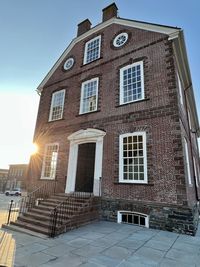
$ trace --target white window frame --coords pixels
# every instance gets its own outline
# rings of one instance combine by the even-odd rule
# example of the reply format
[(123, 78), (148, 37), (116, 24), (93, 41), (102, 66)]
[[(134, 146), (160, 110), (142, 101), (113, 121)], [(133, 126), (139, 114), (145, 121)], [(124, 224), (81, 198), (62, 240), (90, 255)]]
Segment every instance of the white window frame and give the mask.
[(45, 180), (54, 180), (56, 175), (57, 164), (58, 160), (58, 154), (56, 160), (55, 172), (53, 177), (46, 177), (44, 176), (45, 170), (45, 163), (47, 154), (47, 150), (49, 146), (53, 146), (57, 145), (58, 146), (57, 153), (59, 152), (59, 143), (50, 143), (45, 145), (45, 150), (43, 160), (42, 168), (41, 177), (40, 179)]
[(192, 185), (191, 176), (191, 172), (189, 158), (188, 143), (185, 137), (184, 138), (184, 143), (185, 155), (185, 159), (187, 174), (189, 185)]
[[(79, 114), (84, 114), (91, 113), (96, 111), (98, 107), (98, 93), (99, 83), (99, 79), (100, 78), (96, 77), (94, 78), (93, 78), (82, 83), (81, 88), (81, 94), (80, 105)], [(94, 110), (90, 111), (83, 112), (83, 102), (84, 88), (85, 84), (87, 84), (93, 82), (93, 81), (97, 81), (96, 96), (96, 108)]]
[[(120, 105), (125, 105), (123, 104), (131, 103), (143, 100), (144, 98), (144, 74), (143, 61), (139, 61), (129, 65), (127, 65), (124, 67), (120, 69)], [(128, 69), (132, 67), (138, 66), (139, 65), (140, 65), (141, 77), (141, 93), (142, 97), (139, 99), (129, 101), (125, 102), (124, 103), (123, 97), (124, 99), (124, 95), (123, 78), (123, 74), (124, 70)]]
[(179, 73), (177, 72), (178, 86), (179, 94), (180, 98), (180, 102), (182, 106), (183, 104), (183, 89), (182, 84)]
[(135, 214), (137, 216), (145, 217), (145, 224), (144, 226), (139, 224), (130, 223), (131, 225), (135, 225), (136, 226), (149, 228), (149, 215), (137, 212), (124, 210), (119, 210), (121, 211), (117, 211), (117, 223), (122, 223), (122, 213), (133, 214), (133, 215)]
[[(63, 89), (58, 91), (57, 91), (52, 94), (51, 105), (49, 116), (49, 122), (52, 121), (54, 121), (59, 120), (63, 118), (64, 105), (65, 99), (65, 89)], [(54, 100), (57, 94), (62, 92), (63, 92), (64, 92), (62, 102), (62, 111), (60, 117), (56, 119), (52, 119), (52, 115), (54, 106), (53, 107)]]
[[(146, 140), (146, 132), (136, 132), (132, 133), (129, 133), (123, 134), (119, 136), (119, 183), (128, 183), (138, 184), (136, 183), (142, 184), (140, 183), (146, 184), (148, 183), (147, 170), (147, 157)], [(143, 136), (143, 146), (144, 164), (144, 180), (127, 180), (123, 179), (123, 144), (123, 140), (125, 137), (134, 136), (138, 136), (141, 135)]]
[[(86, 42), (85, 46), (84, 55), (84, 59), (83, 64), (86, 65), (84, 64), (89, 64), (89, 63), (94, 61), (100, 58), (101, 46), (101, 35), (98, 36), (92, 39), (87, 42)], [(89, 61), (87, 61), (88, 47), (89, 44), (94, 41), (96, 40), (99, 39), (99, 44), (98, 57), (93, 60)]]

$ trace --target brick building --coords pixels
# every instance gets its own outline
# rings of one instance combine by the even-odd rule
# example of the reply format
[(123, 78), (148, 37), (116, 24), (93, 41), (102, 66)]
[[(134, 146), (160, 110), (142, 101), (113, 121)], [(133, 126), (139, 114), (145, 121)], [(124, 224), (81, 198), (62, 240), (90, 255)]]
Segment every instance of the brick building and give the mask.
[(67, 193), (77, 191), (92, 192), (97, 196), (101, 196), (101, 215), (103, 219), (186, 233), (195, 234), (198, 218), (198, 207), (200, 192), (200, 177), (199, 156), (197, 138), (200, 132), (192, 84), (184, 39), (183, 30), (179, 28), (120, 18), (117, 15), (117, 7), (114, 3), (103, 9), (102, 22), (91, 29), (91, 22), (87, 19), (78, 25), (77, 37), (73, 39), (69, 45), (41, 83), (37, 89), (40, 95), (40, 102), (34, 138), (34, 142), (39, 146), (38, 154), (32, 157), (29, 166), (29, 184), (30, 188), (57, 180), (62, 186), (62, 191)]
[(5, 191), (8, 175), (8, 169), (0, 169), (0, 192), (4, 192)]
[(27, 176), (27, 172), (28, 164), (10, 164), (9, 166), (7, 182), (6, 187), (8, 189), (20, 188), (25, 189), (26, 186), (25, 185)]

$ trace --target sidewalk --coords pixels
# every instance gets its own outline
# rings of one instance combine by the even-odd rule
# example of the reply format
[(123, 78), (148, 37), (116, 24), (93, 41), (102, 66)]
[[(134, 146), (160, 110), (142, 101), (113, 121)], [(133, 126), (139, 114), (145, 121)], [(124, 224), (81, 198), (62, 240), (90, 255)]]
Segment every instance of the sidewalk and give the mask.
[(169, 232), (148, 229), (130, 225), (120, 224), (109, 222), (97, 222), (92, 224), (84, 226), (80, 228), (61, 235), (53, 239), (36, 237), (16, 232), (12, 232), (14, 239), (15, 237), (17, 247), (15, 261), (15, 267), (33, 266), (38, 267), (60, 267), (64, 266), (71, 267), (79, 266), (86, 267), (112, 267), (116, 266), (125, 267), (129, 267), (133, 266), (138, 267), (152, 266), (173, 267), (200, 267), (200, 229), (195, 237), (187, 236)]

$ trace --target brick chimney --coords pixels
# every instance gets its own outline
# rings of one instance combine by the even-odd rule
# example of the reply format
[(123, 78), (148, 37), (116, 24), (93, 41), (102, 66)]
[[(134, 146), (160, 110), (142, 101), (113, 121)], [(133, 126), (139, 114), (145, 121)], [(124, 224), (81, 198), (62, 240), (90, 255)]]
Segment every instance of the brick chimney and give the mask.
[(78, 24), (77, 37), (90, 30), (91, 28), (91, 23), (89, 19), (87, 19)]
[(102, 22), (104, 22), (114, 17), (117, 17), (117, 13), (118, 9), (115, 3), (112, 3), (112, 4), (106, 7), (102, 10), (103, 14), (102, 15), (103, 19), (102, 17)]

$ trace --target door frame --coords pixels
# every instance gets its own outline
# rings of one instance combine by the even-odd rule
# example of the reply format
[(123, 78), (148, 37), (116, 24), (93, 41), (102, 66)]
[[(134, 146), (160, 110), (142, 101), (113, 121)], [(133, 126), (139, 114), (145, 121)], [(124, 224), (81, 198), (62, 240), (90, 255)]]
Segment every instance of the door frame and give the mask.
[(66, 193), (70, 193), (75, 191), (76, 177), (77, 164), (78, 156), (78, 146), (79, 144), (90, 143), (94, 143), (96, 144), (95, 155), (94, 172), (94, 176), (93, 193), (96, 197), (101, 195), (100, 184), (100, 178), (102, 175), (102, 170), (103, 148), (103, 139), (106, 134), (104, 131), (96, 129), (88, 128), (89, 129), (77, 131), (69, 136), (68, 135), (68, 139), (70, 142), (69, 156), (68, 165), (67, 178), (65, 191)]

